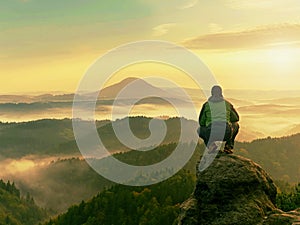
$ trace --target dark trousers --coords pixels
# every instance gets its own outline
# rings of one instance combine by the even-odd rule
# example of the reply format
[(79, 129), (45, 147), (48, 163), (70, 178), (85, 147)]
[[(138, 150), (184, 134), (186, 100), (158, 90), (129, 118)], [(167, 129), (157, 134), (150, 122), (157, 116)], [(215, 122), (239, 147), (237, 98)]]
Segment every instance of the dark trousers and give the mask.
[[(225, 124), (223, 123), (219, 123), (217, 122), (212, 125), (210, 125), (207, 127), (202, 127), (198, 130), (199, 138), (200, 136), (203, 140), (206, 146), (208, 146), (212, 143), (216, 141), (226, 141), (226, 146), (232, 148), (234, 147), (234, 142), (239, 130), (239, 125), (237, 122), (230, 124), (223, 125)], [(225, 127), (226, 125), (225, 134), (224, 133), (224, 125)], [(213, 133), (212, 131), (213, 128)]]

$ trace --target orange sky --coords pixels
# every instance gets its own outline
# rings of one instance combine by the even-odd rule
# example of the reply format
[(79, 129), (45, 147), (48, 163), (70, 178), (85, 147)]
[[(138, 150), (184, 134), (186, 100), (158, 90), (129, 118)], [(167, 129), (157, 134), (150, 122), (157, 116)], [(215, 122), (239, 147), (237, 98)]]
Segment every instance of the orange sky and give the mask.
[[(299, 89), (300, 45), (300, 2), (296, 0), (272, 0), (214, 0), (208, 1), (186, 0), (161, 1), (155, 0), (137, 0), (95, 1), (83, 2), (79, 0), (68, 1), (59, 1), (17, 0), (3, 2), (0, 11), (0, 62), (1, 72), (0, 93), (33, 92), (74, 92), (85, 72), (94, 61), (106, 52), (122, 44), (143, 40), (163, 40), (172, 42), (185, 47), (198, 55), (211, 69), (219, 83), (226, 89)], [(174, 68), (145, 64), (132, 66), (125, 69), (111, 79), (112, 83), (129, 76), (159, 75), (175, 81), (186, 87), (194, 86), (184, 74), (178, 75)]]

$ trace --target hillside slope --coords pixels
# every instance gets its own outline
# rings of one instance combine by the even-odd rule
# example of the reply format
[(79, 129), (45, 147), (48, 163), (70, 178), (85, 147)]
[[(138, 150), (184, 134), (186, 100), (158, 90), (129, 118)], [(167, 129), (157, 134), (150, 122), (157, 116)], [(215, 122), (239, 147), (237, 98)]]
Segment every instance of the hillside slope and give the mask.
[(253, 141), (249, 143), (237, 143), (235, 147), (236, 150), (235, 153), (242, 156), (249, 158), (260, 165), (277, 180), (284, 180), (288, 182), (295, 183), (300, 182), (300, 134), (296, 134), (291, 136), (278, 138), (270, 138), (260, 139)]
[(35, 204), (33, 198), (28, 195), (24, 198), (20, 196), (20, 191), (15, 187), (14, 183), (7, 182), (7, 184), (0, 179), (0, 224), (11, 225), (34, 225), (46, 218), (46, 212), (41, 209)]
[(191, 193), (194, 187), (194, 176), (187, 172), (182, 171), (175, 176), (159, 184), (145, 187), (132, 187), (117, 185), (102, 192), (88, 202), (83, 202), (79, 205), (70, 207), (67, 212), (49, 221), (45, 225), (101, 225), (120, 225), (124, 224), (137, 225), (155, 225), (164, 224), (168, 225), (173, 223), (179, 212), (179, 206)]

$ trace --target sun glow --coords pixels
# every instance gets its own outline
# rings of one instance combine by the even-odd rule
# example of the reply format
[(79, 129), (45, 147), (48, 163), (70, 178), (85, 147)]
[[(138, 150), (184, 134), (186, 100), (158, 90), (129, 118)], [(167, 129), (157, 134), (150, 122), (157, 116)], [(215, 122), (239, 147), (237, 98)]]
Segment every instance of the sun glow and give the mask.
[(279, 69), (280, 68), (286, 70), (290, 70), (295, 68), (298, 64), (297, 62), (298, 62), (300, 54), (300, 52), (298, 48), (293, 48), (282, 47), (278, 48), (275, 48), (268, 50), (267, 57), (268, 60), (274, 67)]

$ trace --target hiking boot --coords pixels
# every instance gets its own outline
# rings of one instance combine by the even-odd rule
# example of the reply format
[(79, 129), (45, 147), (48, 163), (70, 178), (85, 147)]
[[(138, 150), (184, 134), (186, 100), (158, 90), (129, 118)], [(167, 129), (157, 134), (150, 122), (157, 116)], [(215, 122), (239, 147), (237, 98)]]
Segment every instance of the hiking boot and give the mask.
[(208, 149), (208, 153), (210, 154), (217, 153), (218, 150), (218, 146), (214, 143), (213, 143), (209, 145)]
[(232, 149), (234, 148), (227, 146), (225, 146), (224, 151), (225, 153), (229, 154), (233, 154), (233, 153)]

